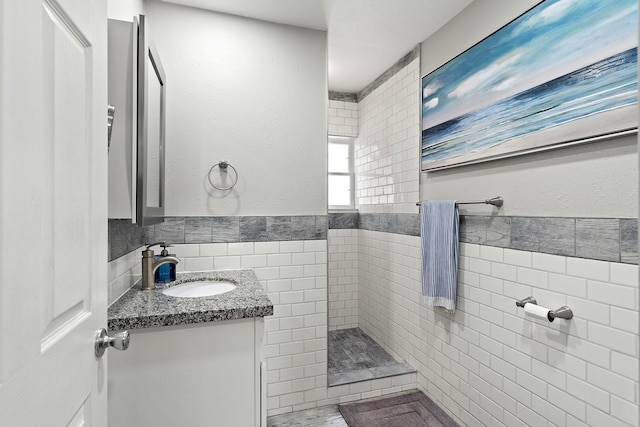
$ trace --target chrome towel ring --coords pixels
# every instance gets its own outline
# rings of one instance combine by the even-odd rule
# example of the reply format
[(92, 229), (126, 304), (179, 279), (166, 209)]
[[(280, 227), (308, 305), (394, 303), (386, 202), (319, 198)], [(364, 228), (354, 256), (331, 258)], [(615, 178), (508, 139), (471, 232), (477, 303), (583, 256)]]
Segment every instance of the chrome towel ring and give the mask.
[[(225, 160), (221, 160), (221, 161), (211, 167), (208, 173), (208, 179), (211, 185), (216, 189), (224, 191), (232, 189), (237, 183), (238, 179), (238, 173), (236, 169), (229, 163)], [(227, 187), (220, 187), (214, 184), (211, 178), (211, 174), (216, 167), (218, 167), (221, 173), (228, 173), (228, 168), (233, 169), (235, 176), (231, 185)]]

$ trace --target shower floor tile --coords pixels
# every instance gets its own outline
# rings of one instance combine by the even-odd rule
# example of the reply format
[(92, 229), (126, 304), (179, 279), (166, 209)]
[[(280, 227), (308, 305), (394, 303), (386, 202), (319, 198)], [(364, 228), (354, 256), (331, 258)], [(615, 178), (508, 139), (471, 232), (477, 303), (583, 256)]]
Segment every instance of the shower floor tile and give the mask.
[(274, 416), (268, 417), (267, 422), (267, 427), (349, 427), (338, 409), (338, 405), (323, 406), (325, 407), (316, 408)]
[(329, 331), (328, 344), (328, 385), (333, 386), (386, 377), (416, 372), (414, 368), (406, 363), (397, 361), (383, 349), (380, 345), (358, 328)]

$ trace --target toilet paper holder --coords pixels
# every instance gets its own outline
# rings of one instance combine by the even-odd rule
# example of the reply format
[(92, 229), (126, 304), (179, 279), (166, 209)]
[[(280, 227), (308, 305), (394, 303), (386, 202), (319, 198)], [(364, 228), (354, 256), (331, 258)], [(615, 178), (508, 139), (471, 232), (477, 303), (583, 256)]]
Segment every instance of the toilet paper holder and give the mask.
[[(547, 317), (549, 322), (553, 322), (557, 318), (566, 319), (570, 319), (573, 317), (573, 313), (571, 309), (567, 306), (563, 306), (555, 310), (549, 310)], [(529, 303), (537, 306), (537, 302), (535, 298), (531, 296), (516, 301), (516, 306), (519, 307), (524, 308), (525, 304)]]
[(524, 307), (526, 303), (530, 303), (536, 305), (537, 305), (537, 302), (535, 298), (531, 296), (521, 300), (517, 300), (516, 302), (516, 306), (521, 308), (525, 308)]
[(573, 317), (573, 313), (571, 309), (567, 306), (563, 306), (555, 310), (550, 311), (548, 316), (549, 318), (550, 323), (551, 322), (556, 318), (566, 319), (570, 319)]

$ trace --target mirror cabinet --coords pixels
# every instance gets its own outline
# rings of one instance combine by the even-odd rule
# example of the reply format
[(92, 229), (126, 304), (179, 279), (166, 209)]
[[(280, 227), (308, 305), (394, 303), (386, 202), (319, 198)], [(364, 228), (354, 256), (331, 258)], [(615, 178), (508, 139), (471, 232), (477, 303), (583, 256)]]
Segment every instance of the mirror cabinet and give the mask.
[(157, 51), (151, 41), (148, 22), (143, 14), (131, 22), (112, 20), (108, 22), (109, 42), (109, 103), (115, 107), (109, 156), (109, 219), (129, 218), (140, 227), (162, 222), (164, 218), (165, 196), (164, 192), (165, 160), (165, 128), (166, 76)]

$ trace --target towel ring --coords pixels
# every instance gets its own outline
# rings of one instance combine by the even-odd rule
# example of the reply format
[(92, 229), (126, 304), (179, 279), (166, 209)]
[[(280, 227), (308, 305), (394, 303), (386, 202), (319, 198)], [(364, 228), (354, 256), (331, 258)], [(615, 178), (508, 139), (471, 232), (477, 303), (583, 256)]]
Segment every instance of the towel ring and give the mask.
[[(229, 163), (225, 160), (223, 160), (212, 166), (208, 173), (208, 179), (211, 185), (216, 189), (224, 191), (232, 189), (237, 183), (238, 179), (238, 174), (236, 169)], [(220, 187), (214, 184), (211, 178), (211, 174), (217, 166), (221, 172), (227, 172), (228, 167), (234, 170), (235, 178), (230, 186), (226, 187)]]

